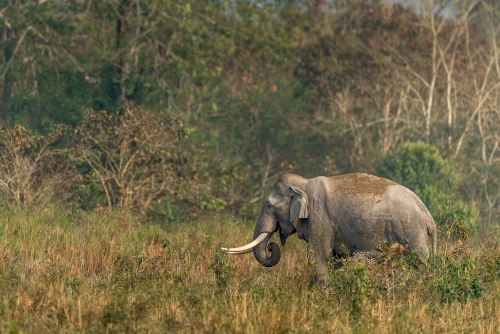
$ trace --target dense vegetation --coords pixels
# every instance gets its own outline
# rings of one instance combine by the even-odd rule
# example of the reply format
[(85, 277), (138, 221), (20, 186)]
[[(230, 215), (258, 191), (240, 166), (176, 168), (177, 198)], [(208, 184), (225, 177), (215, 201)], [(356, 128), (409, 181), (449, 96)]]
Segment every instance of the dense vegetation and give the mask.
[[(442, 156), (455, 170), (441, 172), (450, 185), (435, 191), (453, 194), (472, 218), (490, 222), (496, 210), (500, 187), (497, 163), (500, 138), (497, 133), (499, 84), (498, 38), (500, 10), (496, 2), (471, 0), (421, 1), (412, 7), (375, 1), (280, 1), (266, 2), (189, 0), (141, 1), (118, 0), (114, 1), (71, 1), (67, 2), (11, 1), (3, 5), (1, 13), (0, 102), (0, 120), (12, 127), (20, 123), (31, 135), (49, 135), (46, 150), (59, 149), (59, 156), (82, 183), (69, 201), (73, 208), (133, 207), (144, 214), (160, 214), (163, 219), (178, 220), (202, 210), (224, 209), (240, 215), (255, 215), (255, 205), (280, 173), (293, 171), (305, 176), (330, 175), (356, 171), (375, 172), (402, 143), (421, 141), (429, 145), (430, 154)], [(139, 134), (158, 121), (153, 137), (135, 142), (129, 131)], [(120, 172), (111, 162), (131, 158), (123, 155), (133, 155), (134, 167)], [(130, 189), (139, 178), (152, 185), (151, 194)], [(58, 123), (68, 126), (71, 130), (52, 138)], [(143, 170), (152, 161), (169, 168), (168, 172), (154, 167)], [(427, 175), (415, 175), (423, 182), (432, 182)], [(100, 141), (93, 147), (84, 147), (94, 140)], [(148, 155), (137, 160), (136, 152)], [(91, 130), (97, 121), (100, 130)], [(130, 152), (120, 151), (123, 144)], [(62, 150), (72, 151), (62, 157)]]
[[(0, 287), (2, 297), (0, 330), (7, 331), (74, 330), (147, 331), (150, 321), (160, 333), (167, 326), (179, 331), (267, 332), (340, 328), (346, 330), (406, 332), (415, 317), (421, 331), (455, 331), (461, 327), (488, 332), (498, 331), (482, 319), (499, 316), (494, 301), (500, 290), (495, 282), (500, 260), (496, 232), (500, 192), (500, 112), (500, 2), (492, 0), (424, 0), (393, 4), (389, 1), (297, 0), (256, 1), (236, 0), (161, 0), (53, 1), (0, 1), (0, 174)], [(382, 251), (390, 260), (377, 264), (350, 259), (323, 292), (307, 290), (308, 270), (300, 247), (287, 254), (287, 262), (269, 273), (246, 257), (235, 261), (213, 252), (219, 242), (246, 243), (262, 199), (280, 174), (291, 171), (307, 177), (363, 171), (390, 178), (412, 189), (423, 199), (438, 224), (442, 246), (438, 257), (415, 271), (411, 258), (391, 258), (388, 246)], [(471, 298), (479, 298), (483, 314), (473, 313)], [(284, 313), (287, 306), (304, 315), (300, 321)], [(447, 303), (463, 303), (458, 314)], [(242, 319), (235, 314), (252, 306)], [(168, 239), (162, 250), (160, 239)]]

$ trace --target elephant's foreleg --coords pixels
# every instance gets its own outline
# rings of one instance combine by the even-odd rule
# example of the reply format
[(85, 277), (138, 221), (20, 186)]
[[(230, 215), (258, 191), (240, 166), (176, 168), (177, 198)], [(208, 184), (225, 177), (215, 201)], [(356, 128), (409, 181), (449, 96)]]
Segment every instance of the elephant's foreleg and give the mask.
[(331, 255), (330, 245), (327, 239), (323, 237), (315, 240), (311, 240), (308, 244), (308, 255), (309, 263), (312, 265), (313, 273), (312, 283), (317, 284), (322, 284), (326, 281), (328, 273), (328, 260)]

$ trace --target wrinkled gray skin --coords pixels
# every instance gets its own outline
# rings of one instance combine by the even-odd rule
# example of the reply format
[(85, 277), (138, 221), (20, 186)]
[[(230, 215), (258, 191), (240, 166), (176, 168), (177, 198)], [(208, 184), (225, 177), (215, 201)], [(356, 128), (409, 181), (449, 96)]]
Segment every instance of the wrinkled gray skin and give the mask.
[[(309, 261), (313, 266), (313, 282), (318, 283), (326, 279), (328, 259), (332, 256), (342, 256), (346, 246), (351, 255), (357, 252), (363, 252), (369, 256), (376, 255), (375, 248), (382, 242), (399, 243), (411, 250), (417, 250), (422, 258), (429, 259), (428, 240), (432, 236), (432, 253), (436, 254), (437, 237), (436, 226), (430, 213), (420, 199), (410, 190), (392, 181), (363, 173), (356, 173), (332, 177), (322, 176), (308, 179), (292, 174), (283, 174), (264, 201), (254, 232), (254, 239), (263, 232), (271, 232), (265, 240), (253, 249), (256, 259), (263, 265), (269, 267), (276, 265), (280, 258), (279, 248), (274, 242), (268, 247), (268, 242), (274, 232), (278, 232), (283, 246), (290, 235), (297, 233), (299, 238), (306, 241)], [(271, 251), (271, 255), (267, 257), (266, 248)]]

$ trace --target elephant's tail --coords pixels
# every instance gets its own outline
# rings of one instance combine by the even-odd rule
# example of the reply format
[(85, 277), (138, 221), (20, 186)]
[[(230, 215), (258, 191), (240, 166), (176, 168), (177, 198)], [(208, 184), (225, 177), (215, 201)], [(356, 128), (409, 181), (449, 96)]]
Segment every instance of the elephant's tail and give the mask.
[(432, 226), (429, 228), (428, 233), (430, 237), (431, 235), (432, 241), (432, 255), (435, 256), (437, 255), (437, 228), (434, 222), (433, 222)]

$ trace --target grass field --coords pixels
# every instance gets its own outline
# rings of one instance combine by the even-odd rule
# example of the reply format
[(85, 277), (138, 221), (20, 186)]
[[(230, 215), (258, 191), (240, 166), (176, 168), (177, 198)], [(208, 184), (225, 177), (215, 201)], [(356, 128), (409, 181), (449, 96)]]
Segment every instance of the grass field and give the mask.
[(21, 211), (3, 211), (0, 215), (0, 333), (104, 332), (211, 333), (305, 333), (309, 332), (356, 333), (500, 333), (500, 249), (493, 231), (487, 242), (469, 249), (467, 245), (440, 240), (438, 256), (428, 263), (420, 264), (415, 257), (392, 256), (389, 249), (382, 253), (382, 260), (377, 263), (348, 257), (342, 268), (332, 272), (324, 288), (308, 288), (310, 269), (305, 258), (306, 243), (292, 236), (282, 250), (282, 261), (274, 268), (262, 268), (251, 254), (232, 257), (215, 252), (218, 245), (235, 246), (248, 243), (253, 231), (253, 223), (239, 221), (226, 216), (172, 226), (145, 225), (122, 213), (103, 213), (74, 217), (48, 210), (36, 213)]

